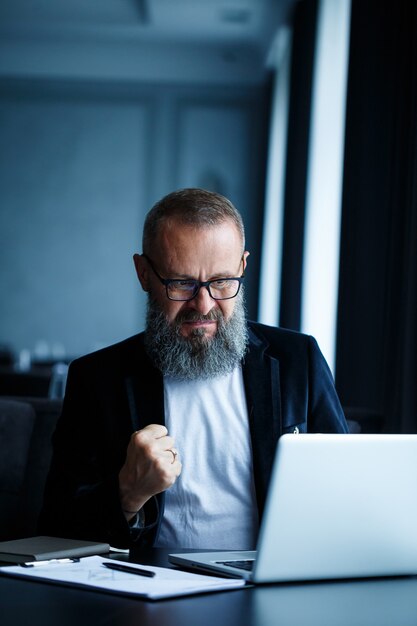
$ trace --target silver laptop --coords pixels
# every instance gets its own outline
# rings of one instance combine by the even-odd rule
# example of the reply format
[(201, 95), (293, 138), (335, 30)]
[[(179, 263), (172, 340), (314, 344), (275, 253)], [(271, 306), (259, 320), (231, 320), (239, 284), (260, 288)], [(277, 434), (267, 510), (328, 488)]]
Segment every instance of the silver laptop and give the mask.
[(281, 437), (278, 444), (268, 495), (256, 551), (209, 552), (178, 554), (170, 554), (169, 560), (178, 566), (232, 576), (238, 576), (257, 583), (417, 574), (417, 435), (391, 435), (289, 434)]

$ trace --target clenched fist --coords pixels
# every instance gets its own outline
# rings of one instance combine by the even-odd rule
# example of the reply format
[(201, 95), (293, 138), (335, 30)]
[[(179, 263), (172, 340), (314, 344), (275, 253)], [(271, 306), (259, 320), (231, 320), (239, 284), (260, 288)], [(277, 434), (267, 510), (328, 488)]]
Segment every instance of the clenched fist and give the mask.
[(132, 518), (151, 497), (167, 489), (173, 485), (181, 472), (181, 464), (174, 443), (173, 438), (169, 436), (165, 426), (152, 424), (132, 434), (127, 450), (125, 462), (119, 473), (119, 489), (121, 505), (127, 520)]

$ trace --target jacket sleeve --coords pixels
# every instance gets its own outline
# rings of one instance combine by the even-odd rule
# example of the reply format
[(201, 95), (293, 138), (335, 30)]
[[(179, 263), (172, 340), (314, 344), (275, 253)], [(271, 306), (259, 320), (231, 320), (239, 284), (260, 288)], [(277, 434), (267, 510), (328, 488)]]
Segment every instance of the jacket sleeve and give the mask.
[(43, 505), (38, 524), (38, 530), (40, 534), (106, 542), (115, 547), (126, 548), (137, 542), (142, 545), (152, 544), (159, 513), (156, 499), (149, 502), (145, 512), (146, 526), (130, 528), (122, 512), (119, 499), (118, 474), (124, 461), (130, 428), (112, 423), (100, 398), (92, 391), (98, 387), (86, 374), (83, 367), (76, 361), (70, 366), (62, 413), (53, 436), (53, 454), (45, 489)]

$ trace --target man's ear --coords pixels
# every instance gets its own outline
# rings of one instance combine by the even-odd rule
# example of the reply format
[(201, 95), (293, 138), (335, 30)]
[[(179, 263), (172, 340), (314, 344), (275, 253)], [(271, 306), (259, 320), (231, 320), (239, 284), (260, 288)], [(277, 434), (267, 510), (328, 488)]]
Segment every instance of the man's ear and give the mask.
[(243, 254), (242, 258), (243, 262), (243, 271), (245, 271), (247, 264), (247, 259), (250, 254), (250, 252), (246, 251)]
[(145, 292), (149, 292), (149, 268), (146, 260), (143, 256), (138, 254), (134, 254), (133, 259), (137, 276), (142, 288)]

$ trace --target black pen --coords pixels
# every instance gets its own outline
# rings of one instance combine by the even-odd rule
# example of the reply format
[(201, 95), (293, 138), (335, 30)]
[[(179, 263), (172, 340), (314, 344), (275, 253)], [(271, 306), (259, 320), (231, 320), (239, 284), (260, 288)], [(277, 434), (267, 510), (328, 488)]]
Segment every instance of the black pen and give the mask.
[(108, 562), (104, 562), (103, 565), (106, 568), (131, 574), (135, 574), (140, 576), (151, 577), (155, 577), (155, 572), (139, 568), (132, 567), (127, 565), (123, 565), (118, 563)]

